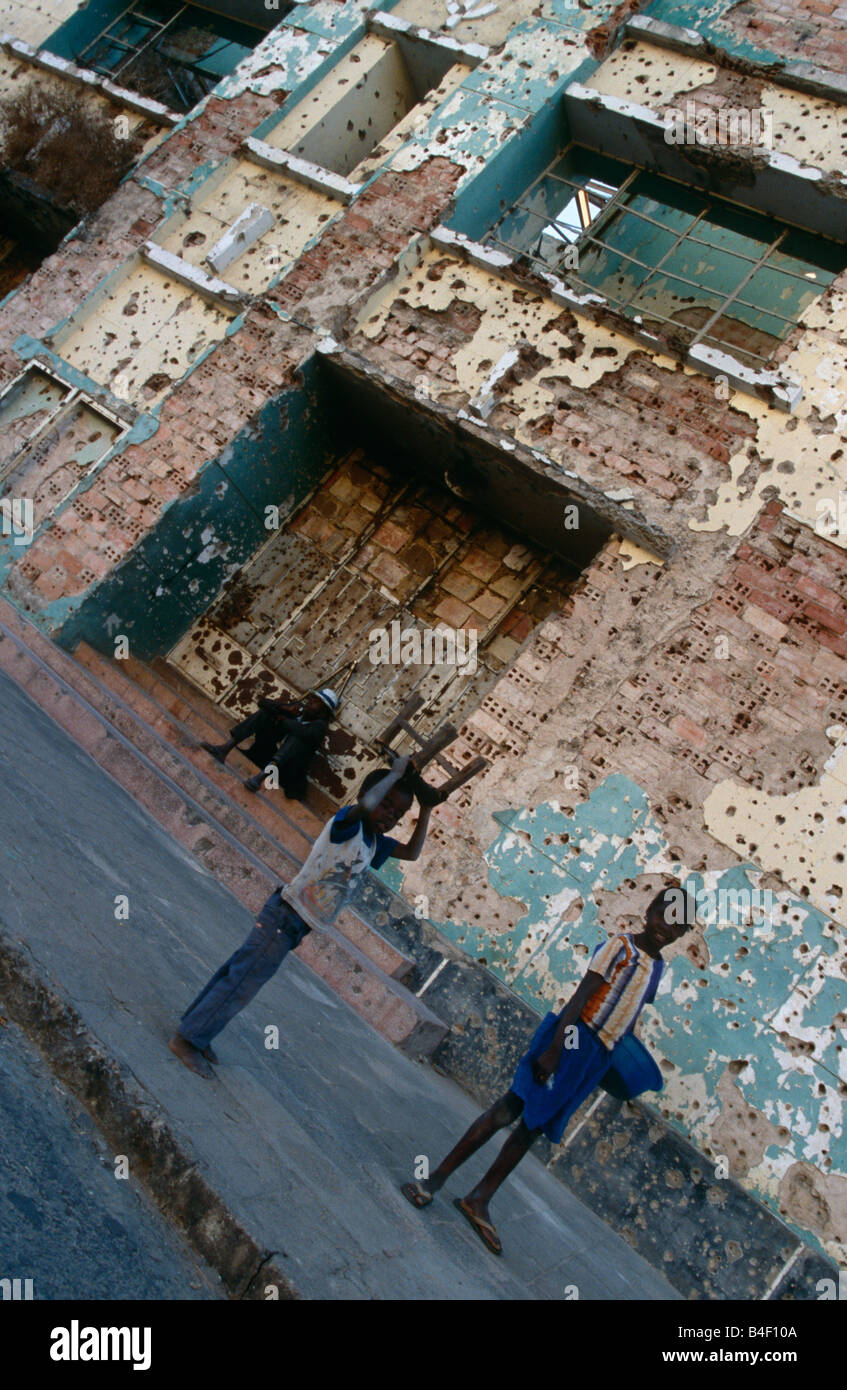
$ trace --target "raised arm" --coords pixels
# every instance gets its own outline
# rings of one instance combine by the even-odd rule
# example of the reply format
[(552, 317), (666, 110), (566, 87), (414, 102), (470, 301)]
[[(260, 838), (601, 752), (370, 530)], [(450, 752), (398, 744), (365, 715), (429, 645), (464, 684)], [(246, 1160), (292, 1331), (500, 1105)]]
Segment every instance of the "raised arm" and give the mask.
[(394, 847), (391, 857), (406, 861), (413, 861), (419, 858), (425, 841), (432, 807), (426, 805), (422, 805), (410, 840), (405, 844), (398, 844)]
[(363, 815), (370, 815), (384, 798), (400, 781), (408, 771), (410, 759), (406, 756), (393, 758), (390, 768), (383, 777), (370, 788), (348, 812), (348, 822), (360, 821)]

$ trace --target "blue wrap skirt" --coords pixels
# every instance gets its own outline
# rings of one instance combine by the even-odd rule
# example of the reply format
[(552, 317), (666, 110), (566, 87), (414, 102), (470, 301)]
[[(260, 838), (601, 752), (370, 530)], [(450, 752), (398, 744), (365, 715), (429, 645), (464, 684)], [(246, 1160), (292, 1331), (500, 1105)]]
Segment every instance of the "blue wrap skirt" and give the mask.
[(577, 1021), (578, 1046), (564, 1047), (558, 1069), (545, 1086), (538, 1084), (533, 1077), (532, 1062), (550, 1046), (560, 1016), (550, 1012), (533, 1035), (527, 1052), (518, 1064), (510, 1089), (524, 1101), (523, 1121), (530, 1130), (540, 1129), (551, 1142), (558, 1143), (569, 1120), (579, 1106), (600, 1083), (610, 1065), (612, 1054), (582, 1021)]

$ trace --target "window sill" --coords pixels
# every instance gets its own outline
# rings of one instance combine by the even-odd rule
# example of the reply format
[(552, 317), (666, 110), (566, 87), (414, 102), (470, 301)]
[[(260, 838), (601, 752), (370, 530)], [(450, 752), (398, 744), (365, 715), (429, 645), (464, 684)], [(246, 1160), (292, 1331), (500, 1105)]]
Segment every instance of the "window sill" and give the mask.
[(515, 258), (506, 253), (472, 241), (464, 235), (441, 225), (428, 234), (434, 245), (500, 277), (508, 279), (526, 289), (534, 286), (577, 316), (591, 319), (642, 344), (652, 351), (671, 357), (705, 376), (725, 379), (732, 388), (756, 398), (786, 413), (792, 413), (803, 398), (802, 383), (776, 370), (758, 370), (748, 367), (730, 354), (698, 344), (683, 352), (660, 336), (639, 328), (637, 321), (616, 311), (601, 294), (578, 294), (552, 274), (537, 272), (529, 278), (515, 270)]
[(0, 34), (0, 44), (9, 54), (44, 70), (58, 77), (104, 95), (119, 105), (143, 115), (162, 126), (175, 126), (183, 117), (157, 101), (147, 98), (129, 89), (117, 85), (89, 69), (82, 68), (44, 49), (37, 49), (26, 42), (8, 34)]

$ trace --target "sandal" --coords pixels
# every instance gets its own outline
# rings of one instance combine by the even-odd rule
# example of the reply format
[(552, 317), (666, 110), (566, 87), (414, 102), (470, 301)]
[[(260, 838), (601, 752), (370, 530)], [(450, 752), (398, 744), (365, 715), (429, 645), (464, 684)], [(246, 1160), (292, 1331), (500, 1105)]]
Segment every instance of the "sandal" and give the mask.
[(471, 1208), (466, 1205), (465, 1200), (456, 1198), (453, 1202), (454, 1207), (460, 1211), (490, 1252), (499, 1256), (502, 1252), (502, 1245), (497, 1234), (496, 1229), (491, 1223), (478, 1216)]
[(433, 1195), (429, 1193), (417, 1182), (407, 1182), (402, 1186), (401, 1191), (410, 1203), (418, 1209), (421, 1209), (429, 1205), (433, 1200)]

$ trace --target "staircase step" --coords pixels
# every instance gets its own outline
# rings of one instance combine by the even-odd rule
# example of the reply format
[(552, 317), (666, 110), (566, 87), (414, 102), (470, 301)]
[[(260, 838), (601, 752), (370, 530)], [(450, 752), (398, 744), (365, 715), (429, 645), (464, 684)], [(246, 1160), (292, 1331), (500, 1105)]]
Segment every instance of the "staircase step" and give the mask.
[[(298, 865), (305, 859), (321, 823), (315, 821), (316, 828), (311, 834), (274, 803), (274, 793), (252, 794), (243, 787), (243, 779), (256, 771), (256, 767), (240, 754), (234, 752), (222, 767), (200, 745), (198, 738), (187, 726), (179, 708), (166, 709), (155, 696), (156, 679), (147, 681), (146, 686), (136, 679), (136, 670), (126, 662), (112, 660), (89, 648), (82, 650), (78, 648), (74, 653), (90, 674), (129, 706), (148, 727), (153, 728), (196, 770), (243, 813), (255, 821), (290, 853)], [(205, 728), (201, 736), (208, 740), (221, 735)]]
[[(173, 702), (182, 702), (179, 707), (191, 711), (196, 718), (206, 723), (212, 732), (201, 736), (207, 741), (226, 741), (232, 726), (232, 716), (213, 703), (208, 696), (172, 665), (162, 658), (154, 658), (148, 667), (137, 661), (131, 669), (134, 680), (138, 671), (139, 679), (152, 678), (158, 681)], [(310, 784), (308, 796), (318, 802), (315, 808), (307, 804), (295, 802), (285, 802), (284, 814), (313, 840), (337, 806), (328, 804), (323, 793)], [(256, 767), (238, 753), (229, 756), (241, 758), (241, 764), (252, 773), (256, 771)]]
[[(169, 663), (165, 657), (155, 657), (150, 663), (149, 669), (154, 673), (173, 691), (182, 697), (189, 706), (215, 726), (222, 738), (227, 735), (232, 722), (231, 717), (214, 704), (208, 696), (177, 668)], [(316, 826), (321, 827), (337, 808), (337, 802), (315, 779), (310, 779), (308, 790), (309, 805), (301, 805), (305, 826), (311, 817), (316, 817)], [(318, 755), (317, 764), (321, 762), (323, 755)]]
[[(195, 770), (182, 751), (168, 741), (177, 727), (135, 686), (132, 702), (156, 719), (151, 725), (115, 687), (133, 684), (104, 657), (111, 684), (100, 682), (87, 655), (85, 667), (46, 638), (4, 602), (0, 600), (0, 668), (28, 692), (32, 698), (252, 912), (256, 912), (277, 882), (290, 880), (300, 861), (282, 847), (207, 778)], [(416, 1056), (431, 1052), (447, 1032), (446, 1026), (400, 982), (412, 969), (412, 961), (353, 911), (345, 911), (331, 930), (311, 933), (298, 950), (304, 959), (349, 1004), (389, 1040)]]
[[(196, 743), (176, 714), (167, 714), (153, 697), (157, 679), (146, 679), (149, 695), (134, 678), (141, 664), (113, 660), (88, 647), (80, 655), (87, 671), (131, 708), (143, 725), (163, 739), (208, 782), (215, 786), (227, 812), (226, 827), (249, 845), (250, 849), (273, 868), (278, 880), (289, 881), (308, 855), (314, 839), (290, 821), (287, 812), (271, 799), (281, 793), (252, 794), (245, 789), (241, 778), (232, 767), (219, 765)], [(383, 971), (399, 981), (410, 975), (415, 963), (354, 912), (346, 909), (336, 919), (337, 928)], [(235, 812), (257, 823), (270, 843), (266, 846), (255, 833), (241, 832)], [(197, 793), (196, 779), (179, 775), (181, 769), (170, 766), (169, 770), (192, 795)], [(237, 754), (245, 773), (254, 773), (255, 767)], [(277, 841), (283, 846), (288, 859), (277, 856)], [(317, 834), (324, 823), (310, 818)], [(203, 802), (215, 813), (215, 803)], [(131, 724), (125, 731), (133, 737)]]

